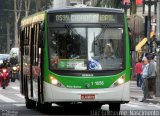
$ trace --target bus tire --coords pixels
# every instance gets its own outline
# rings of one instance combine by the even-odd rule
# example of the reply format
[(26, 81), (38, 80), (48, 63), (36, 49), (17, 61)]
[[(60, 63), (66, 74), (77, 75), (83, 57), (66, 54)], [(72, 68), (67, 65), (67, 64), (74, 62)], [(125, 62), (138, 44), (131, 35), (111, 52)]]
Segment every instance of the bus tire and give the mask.
[(120, 109), (120, 103), (110, 103), (109, 106), (109, 111), (118, 111), (119, 113)]
[(32, 109), (36, 108), (36, 101), (31, 100), (27, 98), (26, 97), (26, 101), (25, 104), (26, 102), (26, 106), (28, 109)]
[(5, 85), (3, 85), (3, 89), (5, 89)]
[(44, 113), (48, 113), (50, 111), (52, 104), (53, 103), (42, 103), (38, 102), (37, 105), (38, 110), (39, 110)]
[(101, 109), (102, 104), (98, 103), (83, 103), (82, 106), (82, 108), (89, 109)]
[(13, 82), (15, 82), (16, 76), (16, 74), (13, 74)]
[(13, 78), (11, 78), (11, 82), (13, 82)]

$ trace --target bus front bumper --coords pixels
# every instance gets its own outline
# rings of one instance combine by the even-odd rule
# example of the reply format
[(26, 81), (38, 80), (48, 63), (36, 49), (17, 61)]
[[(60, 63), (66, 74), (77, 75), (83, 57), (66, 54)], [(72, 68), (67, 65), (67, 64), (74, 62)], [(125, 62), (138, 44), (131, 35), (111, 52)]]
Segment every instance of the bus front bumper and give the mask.
[(105, 101), (108, 102), (115, 101), (128, 102), (130, 98), (130, 82), (128, 82), (119, 86), (110, 88), (98, 89), (75, 89), (63, 88), (57, 87), (48, 83), (44, 82), (44, 102), (78, 102), (86, 102), (90, 101), (97, 102)]

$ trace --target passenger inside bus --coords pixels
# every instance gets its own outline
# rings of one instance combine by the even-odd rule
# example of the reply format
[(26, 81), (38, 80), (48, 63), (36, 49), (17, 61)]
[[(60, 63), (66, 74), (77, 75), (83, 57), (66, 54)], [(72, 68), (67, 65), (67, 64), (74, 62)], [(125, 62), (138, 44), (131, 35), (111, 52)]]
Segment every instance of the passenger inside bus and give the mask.
[(111, 43), (106, 43), (104, 49), (104, 57), (107, 58), (115, 58), (115, 56), (113, 48)]
[(58, 62), (59, 58), (57, 54), (54, 54), (53, 59), (53, 64), (55, 69), (59, 68), (58, 67)]

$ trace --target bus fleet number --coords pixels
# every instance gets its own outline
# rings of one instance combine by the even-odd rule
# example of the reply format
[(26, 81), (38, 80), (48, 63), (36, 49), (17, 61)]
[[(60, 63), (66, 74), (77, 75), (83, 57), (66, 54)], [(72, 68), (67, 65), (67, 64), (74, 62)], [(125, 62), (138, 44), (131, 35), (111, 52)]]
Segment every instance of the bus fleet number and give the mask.
[(96, 86), (103, 85), (104, 85), (104, 81), (98, 81), (94, 82), (91, 82), (92, 85), (98, 85)]

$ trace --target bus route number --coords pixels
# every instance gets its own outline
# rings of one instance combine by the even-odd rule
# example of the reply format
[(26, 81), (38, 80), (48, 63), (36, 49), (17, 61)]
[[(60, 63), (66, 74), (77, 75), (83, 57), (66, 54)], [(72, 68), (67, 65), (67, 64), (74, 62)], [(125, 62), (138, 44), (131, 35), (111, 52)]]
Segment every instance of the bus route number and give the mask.
[(101, 86), (99, 85), (104, 85), (104, 81), (94, 81), (96, 82), (91, 82), (92, 85)]
[(69, 21), (69, 15), (56, 15), (56, 21), (60, 22), (64, 22)]

